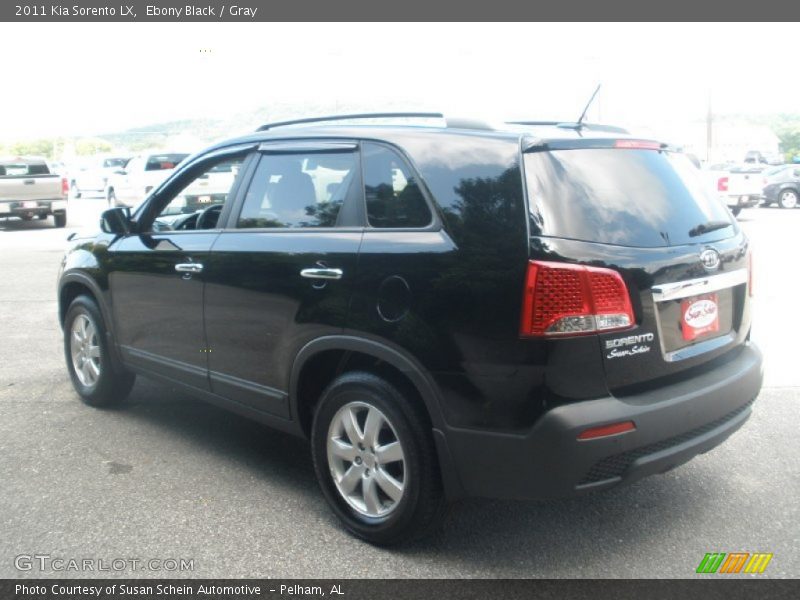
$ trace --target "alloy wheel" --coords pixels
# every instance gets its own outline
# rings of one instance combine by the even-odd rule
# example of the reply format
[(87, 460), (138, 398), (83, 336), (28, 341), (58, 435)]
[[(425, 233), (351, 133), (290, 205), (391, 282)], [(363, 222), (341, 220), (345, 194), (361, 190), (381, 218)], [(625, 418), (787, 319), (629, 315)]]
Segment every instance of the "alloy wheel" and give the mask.
[(781, 193), (779, 202), (781, 207), (786, 208), (793, 208), (797, 205), (798, 201), (798, 196), (796, 192), (792, 190), (786, 190)]
[(403, 497), (406, 487), (406, 461), (403, 447), (392, 424), (385, 414), (372, 405), (359, 401), (346, 404), (339, 409), (330, 424), (327, 440), (327, 455), (330, 472), (337, 490), (350, 507), (361, 515), (373, 518), (387, 517), (396, 509)]
[(70, 337), (70, 348), (73, 368), (78, 379), (83, 386), (90, 387), (95, 385), (100, 376), (101, 369), (100, 356), (101, 351), (95, 325), (86, 314), (79, 314), (72, 322)]

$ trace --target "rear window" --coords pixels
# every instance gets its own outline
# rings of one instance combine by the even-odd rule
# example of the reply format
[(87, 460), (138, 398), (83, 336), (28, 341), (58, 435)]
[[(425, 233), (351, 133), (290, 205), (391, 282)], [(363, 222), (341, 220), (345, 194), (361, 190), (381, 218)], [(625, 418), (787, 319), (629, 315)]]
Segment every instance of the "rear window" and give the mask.
[(164, 154), (162, 155), (153, 155), (148, 158), (145, 168), (145, 171), (150, 171), (167, 170), (175, 168), (182, 160), (188, 156), (188, 154)]
[(130, 160), (126, 158), (108, 158), (103, 160), (103, 168), (124, 167), (126, 163)]
[(21, 163), (0, 163), (0, 176), (19, 177), (41, 175), (47, 175), (50, 173), (46, 163), (35, 163), (31, 164)]
[(650, 247), (668, 246), (711, 241), (731, 236), (736, 228), (727, 209), (716, 196), (698, 169), (682, 153), (637, 149), (592, 148), (529, 152), (525, 154), (525, 170), (531, 214), (531, 234), (558, 237), (623, 246)]

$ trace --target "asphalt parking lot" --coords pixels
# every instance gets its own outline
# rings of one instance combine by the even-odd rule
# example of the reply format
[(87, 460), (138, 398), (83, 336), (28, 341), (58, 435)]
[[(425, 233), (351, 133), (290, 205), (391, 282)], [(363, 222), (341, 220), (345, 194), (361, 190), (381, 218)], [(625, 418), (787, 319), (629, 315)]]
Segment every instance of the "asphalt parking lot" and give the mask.
[(347, 536), (325, 504), (315, 482), (309, 453), (303, 441), (277, 433), (140, 378), (127, 405), (120, 410), (94, 410), (82, 404), (73, 393), (64, 364), (55, 297), (56, 276), (65, 237), (74, 227), (94, 223), (104, 203), (100, 199), (70, 200), (68, 230), (54, 230), (49, 222), (0, 221), (0, 577), (89, 576), (93, 573), (21, 571), (14, 566), (16, 556), (38, 554), (77, 559), (194, 559), (193, 572), (121, 571), (123, 576), (278, 577), (691, 577), (706, 552), (770, 552), (775, 555), (763, 577), (800, 577), (800, 402), (800, 369), (796, 368), (800, 321), (795, 316), (800, 291), (793, 259), (800, 222), (800, 210), (750, 209), (739, 218), (755, 245), (756, 292), (754, 337), (767, 357), (766, 384), (749, 422), (723, 446), (669, 473), (606, 493), (571, 500), (539, 502), (464, 501), (454, 508), (445, 529), (428, 540), (395, 550), (376, 549)]

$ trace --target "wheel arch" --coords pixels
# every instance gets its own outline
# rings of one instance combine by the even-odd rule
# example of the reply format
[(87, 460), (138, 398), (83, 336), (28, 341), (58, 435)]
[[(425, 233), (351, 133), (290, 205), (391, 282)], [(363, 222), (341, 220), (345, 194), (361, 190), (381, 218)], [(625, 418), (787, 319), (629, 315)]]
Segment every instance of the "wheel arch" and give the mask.
[(317, 338), (303, 346), (297, 354), (293, 363), (289, 379), (289, 392), (292, 416), (294, 418), (300, 416), (298, 391), (303, 370), (312, 361), (326, 352), (355, 353), (368, 356), (389, 365), (404, 375), (413, 386), (423, 403), (434, 427), (441, 427), (443, 422), (439, 400), (435, 385), (421, 365), (402, 351), (394, 348), (387, 343), (346, 335), (334, 335)]
[[(332, 335), (315, 339), (302, 347), (295, 357), (289, 377), (289, 399), (291, 416), (305, 436), (309, 436), (311, 419), (318, 395), (338, 374), (354, 369), (345, 367), (351, 354), (374, 359), (401, 374), (421, 402), (430, 420), (446, 496), (452, 500), (464, 497), (464, 489), (458, 477), (445, 434), (446, 429), (437, 387), (422, 365), (402, 350), (394, 347), (390, 343), (347, 335)], [(315, 380), (317, 386), (310, 398), (303, 391), (303, 373), (305, 368), (323, 362), (325, 376)]]
[(121, 367), (122, 363), (115, 340), (114, 331), (114, 324), (110, 310), (106, 303), (104, 294), (97, 282), (91, 276), (79, 271), (73, 271), (63, 275), (59, 281), (58, 298), (58, 312), (59, 324), (63, 328), (66, 315), (70, 305), (75, 298), (81, 295), (88, 295), (97, 304), (104, 322), (108, 346), (111, 350), (111, 354), (115, 367)]

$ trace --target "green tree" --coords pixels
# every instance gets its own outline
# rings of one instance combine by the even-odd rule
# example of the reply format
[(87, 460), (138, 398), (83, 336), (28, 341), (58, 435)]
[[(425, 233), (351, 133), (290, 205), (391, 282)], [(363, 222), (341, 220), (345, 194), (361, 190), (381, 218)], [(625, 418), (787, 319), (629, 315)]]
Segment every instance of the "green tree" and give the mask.
[(78, 156), (89, 156), (100, 153), (109, 152), (112, 150), (112, 145), (105, 140), (98, 138), (83, 138), (77, 140), (75, 143), (75, 151)]
[(23, 141), (12, 143), (9, 147), (10, 154), (17, 155), (23, 155), (42, 156), (46, 158), (53, 158), (56, 141), (53, 139), (37, 139), (39, 140)]

